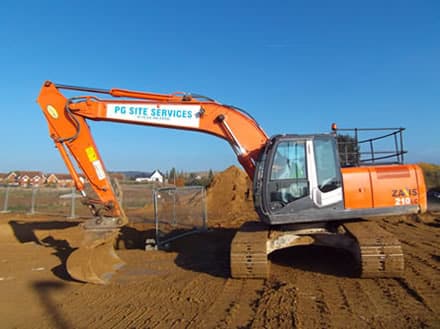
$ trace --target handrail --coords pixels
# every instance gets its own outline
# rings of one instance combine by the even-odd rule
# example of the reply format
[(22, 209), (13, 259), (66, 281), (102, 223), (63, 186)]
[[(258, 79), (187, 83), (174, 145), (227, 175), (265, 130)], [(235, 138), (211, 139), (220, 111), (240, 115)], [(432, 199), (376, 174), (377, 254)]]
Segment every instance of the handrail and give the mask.
[[(400, 164), (404, 163), (404, 156), (407, 152), (403, 147), (403, 132), (406, 128), (337, 128), (336, 125), (332, 125), (332, 130), (337, 138), (341, 164), (343, 167), (352, 166), (385, 164)], [(372, 137), (362, 137), (365, 133), (370, 135), (375, 133), (380, 135)], [(378, 145), (384, 141), (388, 145)], [(392, 131), (389, 133), (382, 134), (385, 131)], [(392, 160), (390, 161), (383, 161), (385, 160)], [(342, 135), (340, 132), (344, 132)]]

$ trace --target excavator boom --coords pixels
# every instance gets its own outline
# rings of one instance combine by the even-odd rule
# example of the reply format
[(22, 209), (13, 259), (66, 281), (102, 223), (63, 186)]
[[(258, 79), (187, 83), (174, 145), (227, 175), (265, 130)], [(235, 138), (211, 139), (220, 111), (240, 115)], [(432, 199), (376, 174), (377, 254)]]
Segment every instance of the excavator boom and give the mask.
[[(115, 216), (121, 215), (121, 210), (110, 186), (103, 161), (95, 144), (85, 119), (117, 122), (197, 131), (211, 134), (224, 139), (229, 142), (248, 175), (252, 178), (255, 170), (255, 163), (261, 149), (267, 142), (268, 136), (251, 116), (231, 106), (224, 105), (209, 99), (202, 99), (182, 93), (168, 94), (157, 94), (114, 89), (109, 90), (61, 85), (46, 81), (42, 87), (38, 101), (48, 122), (50, 135), (59, 150), (72, 176), (79, 191), (84, 189), (69, 155), (71, 155), (89, 180), (102, 203), (110, 208)], [(99, 99), (95, 96), (79, 96), (68, 98), (61, 94), (60, 89), (72, 90), (93, 93), (106, 94), (114, 98), (108, 100)], [(125, 100), (115, 99), (121, 97)]]

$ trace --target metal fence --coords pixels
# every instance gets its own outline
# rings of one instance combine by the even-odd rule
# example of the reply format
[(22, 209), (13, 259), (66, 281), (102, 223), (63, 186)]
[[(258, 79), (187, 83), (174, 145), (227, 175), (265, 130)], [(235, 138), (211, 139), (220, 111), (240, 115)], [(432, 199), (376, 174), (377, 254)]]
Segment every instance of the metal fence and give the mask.
[(192, 187), (182, 187), (178, 188), (174, 187), (156, 189), (153, 193), (154, 213), (156, 228), (156, 243), (159, 248), (164, 247), (170, 242), (183, 236), (206, 230), (207, 226), (207, 218), (206, 195), (205, 188), (197, 185)]
[[(206, 194), (204, 187), (170, 187), (158, 188), (150, 184), (123, 184), (118, 184), (119, 199), (126, 215), (132, 223), (149, 223), (156, 229), (156, 238), (152, 243), (155, 248), (161, 248), (171, 241), (183, 236), (206, 229), (207, 225)], [(0, 186), (0, 213), (25, 213), (29, 215), (53, 215), (65, 217), (69, 219), (80, 218), (92, 218), (88, 208), (81, 203), (81, 195), (73, 188), (29, 187), (29, 188), (10, 186)], [(86, 191), (88, 195), (93, 196), (90, 186)]]
[[(70, 218), (87, 217), (92, 217), (89, 209), (81, 203), (81, 195), (77, 192), (75, 188), (33, 187), (0, 186), (0, 212), (25, 213), (31, 215), (35, 214), (50, 215), (56, 215)], [(128, 216), (136, 221), (154, 221), (154, 215), (152, 197), (153, 186), (144, 184), (135, 185), (129, 184), (121, 184), (122, 193), (120, 198), (123, 206)], [(90, 197), (94, 194), (91, 188), (86, 186), (86, 192)]]
[(154, 223), (155, 219), (154, 215), (154, 211), (153, 196), (154, 186), (150, 184), (120, 184), (120, 186), (122, 193), (120, 197), (120, 202), (127, 216), (131, 222), (141, 222)]
[(58, 188), (36, 187), (29, 188), (10, 186), (0, 187), (0, 211), (4, 213), (7, 212), (34, 214), (60, 215), (71, 218), (75, 218), (80, 215), (78, 212), (83, 213), (80, 209), (80, 203), (79, 199), (80, 195), (76, 193), (75, 189), (71, 188)]

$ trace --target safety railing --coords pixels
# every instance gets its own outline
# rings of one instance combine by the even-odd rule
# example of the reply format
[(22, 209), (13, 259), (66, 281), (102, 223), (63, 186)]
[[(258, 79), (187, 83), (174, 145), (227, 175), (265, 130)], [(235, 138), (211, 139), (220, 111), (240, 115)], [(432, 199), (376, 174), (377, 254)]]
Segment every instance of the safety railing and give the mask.
[(334, 127), (333, 130), (337, 138), (341, 165), (344, 167), (355, 166), (381, 164), (402, 164), (404, 161), (404, 156), (407, 152), (403, 146), (403, 133), (405, 128), (348, 128), (341, 129)]

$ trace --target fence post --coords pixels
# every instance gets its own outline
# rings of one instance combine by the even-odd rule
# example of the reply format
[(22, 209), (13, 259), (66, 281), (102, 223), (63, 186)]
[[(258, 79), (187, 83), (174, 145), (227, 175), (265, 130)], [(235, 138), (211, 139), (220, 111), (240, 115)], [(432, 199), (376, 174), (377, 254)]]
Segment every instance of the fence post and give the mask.
[(75, 191), (76, 191), (75, 187), (72, 187), (71, 192), (71, 208), (70, 217), (67, 218), (70, 219), (74, 219), (76, 218), (75, 209), (75, 203), (76, 196)]
[(36, 201), (37, 187), (34, 187), (33, 185), (32, 190), (31, 207), (31, 209), (29, 213), (31, 215), (35, 214), (35, 205)]
[(158, 246), (160, 242), (159, 239), (159, 226), (158, 209), (157, 200), (158, 196), (158, 192), (155, 188), (153, 191), (153, 197), (154, 215), (155, 220), (156, 240), (156, 245)]
[(203, 210), (202, 208), (203, 216), (203, 229), (206, 230), (207, 228), (207, 203), (206, 192), (205, 187), (202, 187), (202, 204)]
[(8, 210), (8, 204), (9, 194), (10, 186), (7, 186), (5, 190), (5, 197), (3, 207), (3, 211), (2, 209), (1, 213), (6, 213), (10, 212)]
[(173, 194), (173, 223), (172, 221), (173, 226), (176, 226), (177, 225), (176, 212), (176, 197), (177, 189), (178, 188), (174, 189)]

